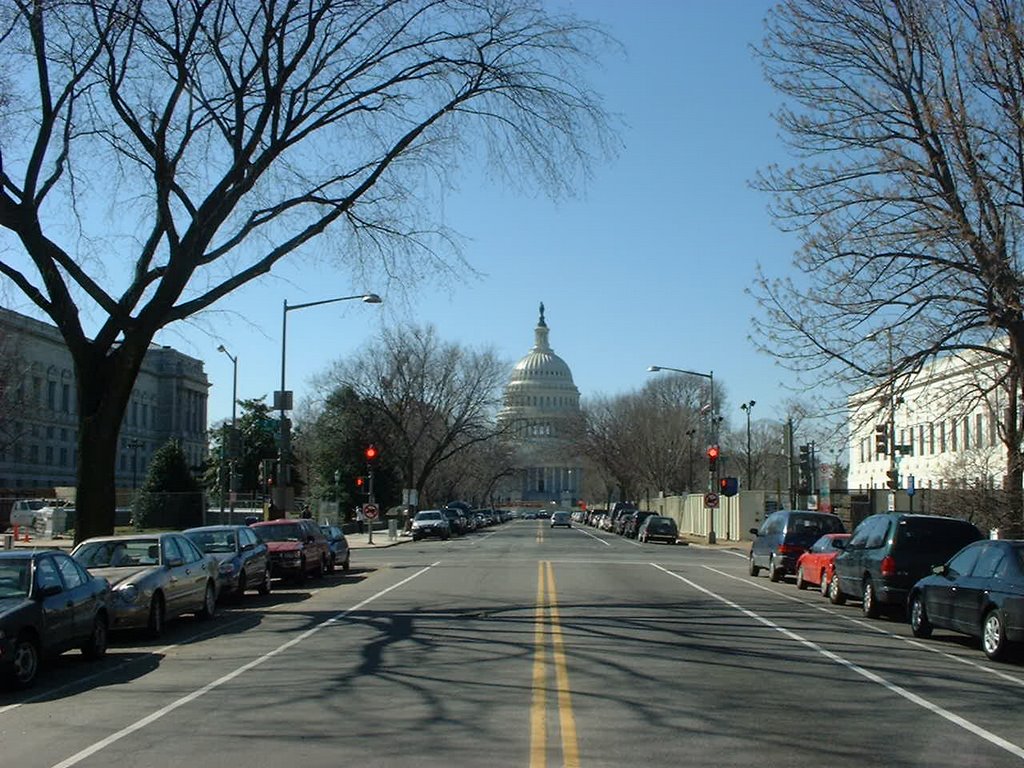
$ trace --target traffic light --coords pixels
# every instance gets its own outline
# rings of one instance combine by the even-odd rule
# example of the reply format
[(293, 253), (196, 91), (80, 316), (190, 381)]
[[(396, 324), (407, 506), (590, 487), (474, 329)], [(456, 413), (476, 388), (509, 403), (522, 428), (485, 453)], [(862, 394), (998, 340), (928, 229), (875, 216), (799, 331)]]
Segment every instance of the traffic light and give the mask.
[(799, 445), (799, 463), (801, 471), (809, 473), (810, 461), (810, 444)]
[(712, 445), (707, 448), (707, 454), (709, 462), (709, 471), (713, 473), (716, 469), (717, 461), (720, 454), (720, 450), (718, 445)]
[(900, 487), (899, 471), (896, 469), (889, 469), (886, 474), (888, 479), (887, 482), (887, 487), (893, 490), (898, 490)]
[(368, 462), (372, 462), (378, 458), (379, 454), (378, 449), (372, 444), (365, 449), (365, 457)]
[(362, 491), (365, 485), (365, 477), (361, 476), (357, 476), (355, 479), (355, 483), (358, 490)]
[(738, 493), (739, 487), (739, 482), (737, 477), (722, 477), (719, 481), (719, 491), (721, 496), (728, 497), (734, 496)]
[(880, 424), (875, 426), (875, 451), (876, 455), (888, 455), (888, 429), (886, 424)]

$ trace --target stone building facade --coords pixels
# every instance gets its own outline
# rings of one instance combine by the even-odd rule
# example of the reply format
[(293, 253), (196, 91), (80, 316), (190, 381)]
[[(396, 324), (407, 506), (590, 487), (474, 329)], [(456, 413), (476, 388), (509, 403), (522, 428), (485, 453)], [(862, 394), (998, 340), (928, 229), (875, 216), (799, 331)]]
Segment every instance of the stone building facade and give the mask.
[[(6, 309), (0, 309), (0, 346), (4, 358), (0, 371), (3, 407), (0, 413), (0, 490), (37, 489), (75, 486), (78, 459), (76, 385), (71, 356), (55, 326)], [(167, 346), (153, 345), (145, 356), (122, 426), (115, 482), (119, 488), (131, 488), (143, 481), (152, 454), (171, 439), (178, 441), (191, 467), (198, 467), (207, 459), (207, 405), (209, 385), (203, 362)]]
[(503, 408), (499, 415), (499, 423), (510, 431), (516, 451), (516, 473), (498, 492), (509, 503), (552, 503), (568, 507), (579, 498), (583, 480), (582, 462), (575, 452), (571, 438), (581, 419), (580, 396), (568, 364), (551, 349), (544, 307), (541, 303), (533, 348), (514, 367), (505, 390)]

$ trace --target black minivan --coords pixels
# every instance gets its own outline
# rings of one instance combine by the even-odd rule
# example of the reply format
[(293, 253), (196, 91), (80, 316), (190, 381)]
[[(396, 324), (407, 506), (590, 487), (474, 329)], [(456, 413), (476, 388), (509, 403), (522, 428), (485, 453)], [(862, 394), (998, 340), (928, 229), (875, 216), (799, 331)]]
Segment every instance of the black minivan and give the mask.
[(982, 533), (971, 523), (962, 519), (932, 515), (889, 512), (869, 516), (858, 525), (849, 540), (837, 545), (840, 549), (834, 564), (834, 572), (828, 595), (833, 604), (843, 604), (848, 597), (862, 601), (863, 614), (870, 618), (878, 616), (882, 605), (904, 608), (911, 587), (921, 578), (929, 574), (934, 566), (941, 565), (966, 545), (983, 538)]
[(778, 510), (767, 517), (759, 528), (751, 528), (750, 531), (755, 537), (752, 543), (749, 560), (749, 574), (756, 577), (762, 568), (766, 568), (773, 583), (780, 581), (788, 574), (795, 574), (796, 560), (823, 535), (830, 533), (845, 533), (845, 526), (835, 514), (802, 510)]

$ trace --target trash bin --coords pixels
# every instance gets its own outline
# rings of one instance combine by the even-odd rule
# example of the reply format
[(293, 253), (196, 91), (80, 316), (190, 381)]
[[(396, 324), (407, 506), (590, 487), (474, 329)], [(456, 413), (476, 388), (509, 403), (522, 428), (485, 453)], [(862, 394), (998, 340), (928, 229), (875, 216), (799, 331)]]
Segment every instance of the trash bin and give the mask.
[(394, 541), (398, 539), (398, 521), (392, 518), (388, 520), (388, 539)]
[(6, 550), (13, 549), (14, 543), (14, 539), (13, 534), (7, 533), (2, 534), (2, 548)]

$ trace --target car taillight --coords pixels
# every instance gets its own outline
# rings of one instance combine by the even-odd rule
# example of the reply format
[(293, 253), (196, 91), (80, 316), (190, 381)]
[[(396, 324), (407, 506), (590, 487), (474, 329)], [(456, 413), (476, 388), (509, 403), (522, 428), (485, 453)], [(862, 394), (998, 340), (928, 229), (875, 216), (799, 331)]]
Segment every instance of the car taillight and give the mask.
[(880, 565), (881, 571), (881, 575), (884, 577), (890, 577), (895, 575), (896, 571), (896, 566), (895, 559), (890, 555), (883, 558)]
[(778, 547), (779, 554), (786, 555), (801, 555), (805, 550), (802, 546), (782, 544)]

